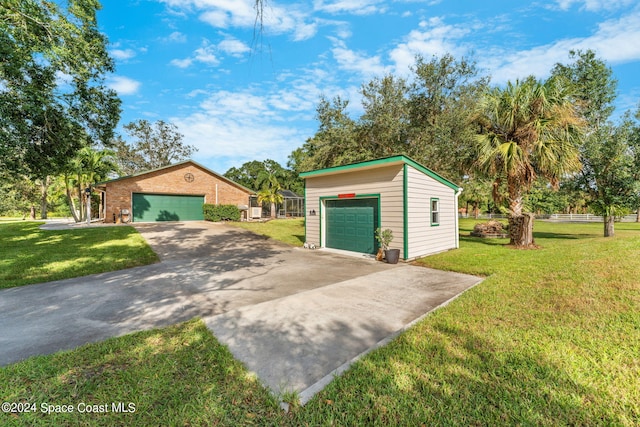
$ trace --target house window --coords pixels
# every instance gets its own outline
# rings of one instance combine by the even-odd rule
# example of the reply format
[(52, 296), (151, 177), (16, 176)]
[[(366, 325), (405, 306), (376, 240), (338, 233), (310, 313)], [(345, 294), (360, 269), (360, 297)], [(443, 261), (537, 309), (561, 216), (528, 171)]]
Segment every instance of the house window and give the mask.
[(431, 226), (435, 226), (439, 225), (439, 216), (440, 212), (439, 205), (439, 199), (435, 198), (431, 198)]

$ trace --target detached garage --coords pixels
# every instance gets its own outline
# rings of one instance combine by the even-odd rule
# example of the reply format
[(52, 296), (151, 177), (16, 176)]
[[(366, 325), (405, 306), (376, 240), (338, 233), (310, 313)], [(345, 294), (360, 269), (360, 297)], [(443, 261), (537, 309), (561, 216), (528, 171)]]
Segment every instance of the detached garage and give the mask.
[(182, 221), (203, 220), (203, 204), (229, 204), (247, 207), (249, 203), (249, 198), (254, 192), (220, 175), (193, 161), (190, 160), (161, 168), (96, 184), (96, 190), (103, 192), (103, 216), (106, 222), (122, 221), (143, 222), (166, 221)]
[(463, 189), (443, 177), (405, 156), (395, 156), (376, 160), (302, 173), (301, 177), (305, 178), (306, 241), (324, 247), (366, 254), (375, 254), (378, 246), (375, 236), (375, 228), (391, 229), (394, 237), (390, 248), (400, 249), (402, 259), (409, 260), (458, 247), (458, 197)]

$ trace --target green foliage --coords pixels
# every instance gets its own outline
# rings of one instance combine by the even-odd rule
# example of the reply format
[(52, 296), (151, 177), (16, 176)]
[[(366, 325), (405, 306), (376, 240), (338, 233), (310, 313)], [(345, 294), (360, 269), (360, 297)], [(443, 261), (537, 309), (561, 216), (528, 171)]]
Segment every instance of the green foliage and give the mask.
[(23, 173), (40, 178), (57, 174), (64, 166), (68, 158), (74, 156), (77, 150), (83, 146), (109, 142), (120, 115), (120, 102), (115, 92), (104, 85), (104, 76), (113, 70), (113, 63), (107, 52), (105, 36), (100, 32), (96, 19), (96, 10), (100, 7), (96, 0), (75, 0), (61, 3), (41, 0), (10, 0), (0, 3), (0, 80), (2, 88), (0, 97), (0, 169)]
[(14, 177), (6, 173), (0, 173), (0, 215), (15, 216), (25, 217), (29, 214), (31, 207), (39, 204), (39, 194), (38, 187), (32, 180), (22, 176)]
[(203, 204), (204, 219), (208, 221), (218, 222), (223, 221), (240, 221), (241, 215), (239, 208), (235, 205), (225, 205)]
[(573, 85), (573, 95), (578, 111), (591, 127), (596, 127), (607, 122), (615, 108), (613, 104), (616, 98), (617, 82), (613, 77), (613, 73), (603, 60), (596, 57), (595, 52), (590, 49), (586, 51), (570, 51), (569, 56), (573, 63), (567, 64), (556, 64), (552, 71), (552, 76), (561, 76)]
[[(515, 218), (522, 216), (523, 198), (539, 176), (545, 178), (555, 187), (559, 186), (560, 179), (580, 169), (578, 142), (582, 134), (582, 122), (571, 102), (571, 92), (564, 79), (557, 77), (543, 82), (530, 78), (523, 81), (509, 82), (505, 88), (492, 88), (487, 90), (477, 106), (477, 120), (483, 131), (476, 136), (478, 158), (477, 165), (483, 173), (494, 179), (494, 188), (506, 179), (510, 218), (510, 226), (516, 226)], [(511, 236), (513, 245), (526, 246), (532, 243), (525, 227), (516, 227)]]
[(526, 211), (538, 214), (549, 214), (563, 212), (569, 204), (568, 196), (563, 192), (555, 190), (542, 180), (537, 180), (532, 187), (523, 198), (524, 207)]
[(68, 160), (63, 171), (62, 177), (69, 210), (77, 223), (86, 219), (86, 198), (84, 192), (86, 188), (90, 188), (96, 183), (106, 179), (118, 169), (112, 150), (97, 150), (87, 147), (82, 147), (74, 157)]
[(121, 173), (125, 175), (130, 175), (140, 172), (159, 168), (188, 159), (198, 148), (183, 143), (183, 136), (174, 125), (160, 120), (152, 124), (146, 120), (140, 120), (126, 124), (124, 128), (133, 140), (130, 145), (118, 137), (114, 142), (116, 153), (116, 160)]
[(262, 189), (257, 193), (257, 202), (261, 204), (266, 203), (270, 204), (271, 218), (276, 218), (276, 205), (280, 204), (284, 201), (284, 197), (280, 194), (281, 188), (278, 178), (274, 175), (270, 175), (267, 180), (263, 185)]
[(304, 191), (304, 183), (298, 176), (297, 172), (293, 170), (284, 168), (277, 162), (270, 159), (262, 161), (253, 161), (247, 162), (238, 168), (234, 167), (225, 172), (224, 176), (239, 184), (251, 189), (260, 189), (264, 186), (269, 184), (269, 180), (273, 177), (277, 178), (280, 183), (282, 188), (292, 191), (297, 194), (302, 194)]
[(361, 87), (363, 115), (356, 119), (351, 118), (347, 111), (349, 101), (336, 96), (331, 101), (322, 96), (317, 108), (318, 130), (314, 136), (306, 141), (302, 148), (291, 154), (296, 171), (300, 172), (400, 154), (405, 154), (446, 176), (461, 178), (468, 173), (468, 168), (473, 159), (473, 136), (476, 130), (472, 117), (473, 108), (481, 90), (487, 85), (487, 79), (478, 76), (479, 72), (474, 62), (467, 59), (457, 60), (450, 54), (439, 58), (435, 57), (428, 61), (418, 56), (413, 72), (412, 84), (401, 78), (390, 75), (373, 79)]
[(638, 127), (633, 122), (632, 116), (628, 112), (617, 125), (609, 120), (614, 108), (617, 82), (613, 77), (612, 71), (603, 60), (597, 58), (592, 50), (571, 52), (570, 57), (573, 61), (570, 65), (557, 64), (552, 74), (568, 79), (574, 87), (574, 101), (588, 129), (581, 142), (580, 159), (583, 167), (580, 173), (574, 176), (570, 185), (588, 195), (588, 204), (591, 211), (604, 217), (606, 236), (613, 235), (614, 224), (609, 219), (638, 206), (640, 157), (637, 150)]
[(394, 237), (391, 229), (386, 229), (382, 230), (381, 228), (377, 228), (375, 232), (375, 237), (376, 241), (380, 244), (380, 246), (383, 250), (387, 250)]

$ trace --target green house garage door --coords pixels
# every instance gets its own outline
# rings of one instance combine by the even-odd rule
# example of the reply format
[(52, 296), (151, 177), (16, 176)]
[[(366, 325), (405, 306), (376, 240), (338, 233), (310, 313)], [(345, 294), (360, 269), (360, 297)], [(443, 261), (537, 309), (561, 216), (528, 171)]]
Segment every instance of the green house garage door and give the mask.
[(133, 193), (132, 207), (133, 209), (133, 222), (140, 222), (167, 221), (179, 221), (200, 220), (204, 219), (203, 212), (204, 196), (180, 195), (165, 195), (153, 194)]
[(326, 200), (325, 204), (326, 212), (326, 247), (362, 253), (373, 254), (377, 249), (374, 233), (377, 226), (378, 210), (378, 199), (340, 199), (336, 200)]

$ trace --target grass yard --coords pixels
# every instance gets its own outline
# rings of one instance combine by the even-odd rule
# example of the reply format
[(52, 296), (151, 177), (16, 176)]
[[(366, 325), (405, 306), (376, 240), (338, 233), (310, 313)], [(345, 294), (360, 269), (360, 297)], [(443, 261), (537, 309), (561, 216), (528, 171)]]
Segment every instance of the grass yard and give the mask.
[(40, 230), (41, 222), (18, 221), (14, 222), (2, 221), (0, 225), (0, 289), (87, 275), (149, 264), (158, 261), (158, 257), (146, 243), (140, 234), (132, 227), (101, 227), (66, 230)]
[[(83, 347), (70, 352), (34, 358), (0, 369), (0, 393), (5, 401), (37, 403), (35, 414), (0, 414), (0, 424), (5, 425), (377, 425), (445, 425), (640, 426), (640, 255), (640, 224), (616, 224), (616, 238), (602, 239), (602, 224), (560, 224), (535, 222), (537, 250), (515, 250), (505, 247), (506, 240), (485, 240), (467, 237), (475, 221), (461, 221), (461, 248), (418, 261), (426, 266), (488, 276), (485, 281), (426, 318), (385, 347), (370, 353), (303, 407), (296, 407), (285, 415), (274, 400), (215, 339), (198, 320), (160, 330), (139, 333)], [(98, 404), (117, 402), (134, 403), (136, 413), (44, 414), (39, 410), (42, 402), (59, 405)]]
[(305, 232), (304, 219), (281, 219), (277, 220), (272, 220), (265, 222), (230, 222), (229, 225), (237, 226), (251, 231), (258, 234), (264, 235), (294, 246), (303, 246), (305, 239)]

